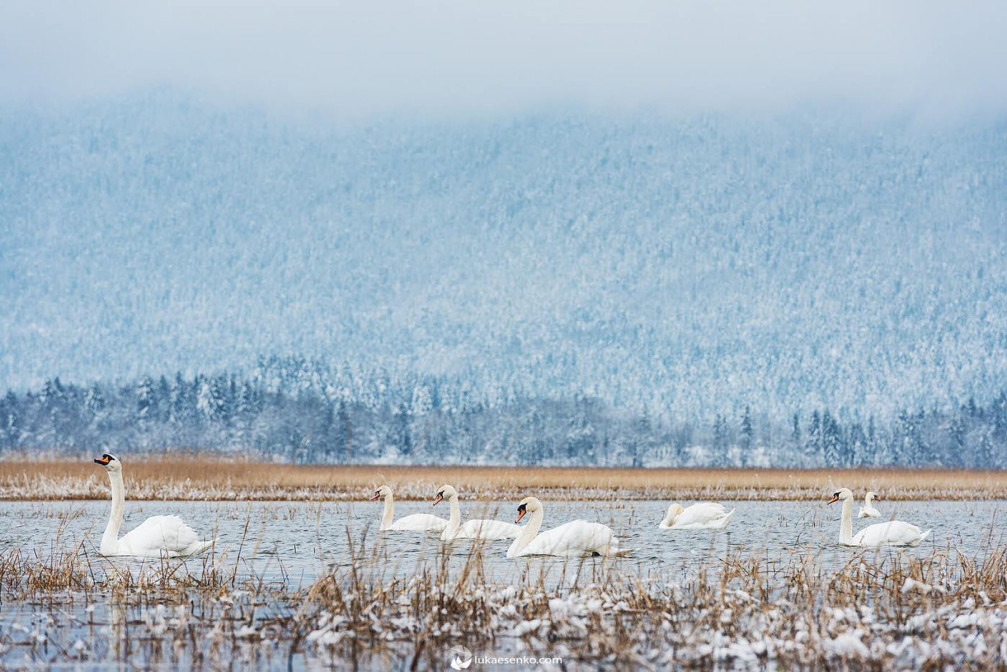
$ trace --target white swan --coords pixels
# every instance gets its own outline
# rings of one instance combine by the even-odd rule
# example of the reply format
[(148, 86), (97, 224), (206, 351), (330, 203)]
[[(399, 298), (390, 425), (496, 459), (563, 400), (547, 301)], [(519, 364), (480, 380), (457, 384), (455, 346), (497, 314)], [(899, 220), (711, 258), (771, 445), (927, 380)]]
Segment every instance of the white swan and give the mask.
[(703, 502), (694, 504), (684, 509), (680, 504), (674, 503), (670, 505), (666, 515), (659, 525), (660, 529), (722, 529), (727, 525), (736, 510), (734, 508), (728, 513), (722, 504), (710, 502)]
[(865, 504), (859, 508), (858, 518), (875, 517), (880, 517), (881, 513), (877, 509), (873, 507), (872, 502), (876, 495), (873, 491), (866, 493), (865, 500)]
[(415, 514), (403, 517), (393, 523), (394, 513), (394, 499), (392, 489), (386, 485), (382, 485), (376, 490), (371, 498), (372, 502), (379, 499), (384, 499), (384, 509), (379, 530), (384, 531), (442, 531), (448, 526), (448, 521), (430, 514)]
[(519, 502), (517, 523), (527, 514), (531, 514), (530, 519), (507, 551), (508, 558), (530, 555), (545, 555), (571, 557), (594, 554), (599, 555), (623, 555), (629, 553), (630, 549), (621, 549), (619, 540), (610, 528), (601, 524), (578, 520), (567, 523), (538, 535), (544, 516), (542, 504), (536, 497), (528, 497)]
[(181, 557), (199, 553), (210, 547), (214, 541), (201, 541), (195, 531), (178, 517), (171, 515), (150, 517), (134, 529), (119, 539), (118, 535), (124, 514), (124, 487), (121, 461), (114, 456), (106, 453), (93, 461), (105, 467), (110, 481), (112, 502), (109, 520), (101, 541), (99, 553), (104, 556)]
[(835, 493), (829, 504), (841, 499), (843, 503), (840, 532), (840, 543), (849, 546), (876, 547), (884, 545), (899, 546), (918, 546), (924, 539), (930, 535), (931, 529), (923, 532), (917, 526), (897, 520), (870, 525), (858, 532), (856, 536), (852, 536), (852, 512), (853, 494), (849, 489), (843, 488)]
[(449, 500), (450, 508), (450, 514), (448, 522), (440, 538), (445, 541), (456, 539), (477, 539), (488, 540), (511, 539), (516, 538), (523, 528), (515, 524), (487, 519), (474, 519), (460, 525), (460, 508), (457, 490), (453, 486), (445, 485), (438, 492), (433, 502), (434, 506), (445, 499)]

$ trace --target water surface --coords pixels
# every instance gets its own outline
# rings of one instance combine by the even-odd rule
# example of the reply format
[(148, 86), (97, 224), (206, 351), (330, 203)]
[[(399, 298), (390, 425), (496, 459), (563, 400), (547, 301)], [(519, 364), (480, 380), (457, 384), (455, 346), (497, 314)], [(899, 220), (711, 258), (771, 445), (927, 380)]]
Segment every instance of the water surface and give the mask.
[[(123, 531), (128, 531), (150, 515), (178, 514), (204, 536), (217, 538), (217, 551), (238, 564), (238, 572), (282, 579), (292, 590), (308, 584), (329, 567), (351, 565), (354, 558), (383, 546), (395, 573), (411, 573), (423, 560), (433, 561), (444, 546), (434, 533), (377, 531), (382, 504), (364, 501), (347, 503), (127, 501)], [(669, 503), (664, 501), (546, 501), (543, 530), (577, 518), (609, 525), (634, 554), (618, 561), (626, 568), (675, 576), (719, 559), (728, 551), (759, 552), (769, 558), (787, 558), (794, 554), (815, 554), (826, 568), (842, 566), (855, 551), (838, 545), (840, 505), (801, 501), (723, 501), (735, 514), (726, 530), (662, 530), (657, 527)], [(108, 517), (108, 501), (80, 502), (0, 502), (0, 551), (16, 548), (48, 554), (53, 547), (72, 548), (82, 543), (83, 552), (95, 556)], [(1007, 501), (923, 501), (878, 503), (884, 519), (854, 521), (854, 531), (892, 516), (934, 531), (914, 554), (950, 547), (972, 556), (1005, 541), (997, 523), (1007, 514)], [(550, 562), (546, 559), (506, 559), (507, 540), (485, 545), (485, 565), (495, 578), (507, 580), (532, 562)], [(479, 516), (511, 521), (516, 513), (515, 501), (464, 502), (462, 519)], [(448, 516), (447, 505), (432, 507), (426, 502), (396, 501), (395, 518), (419, 512)], [(464, 561), (472, 542), (461, 539), (450, 545), (453, 560)], [(109, 562), (138, 564), (142, 561), (118, 558)]]

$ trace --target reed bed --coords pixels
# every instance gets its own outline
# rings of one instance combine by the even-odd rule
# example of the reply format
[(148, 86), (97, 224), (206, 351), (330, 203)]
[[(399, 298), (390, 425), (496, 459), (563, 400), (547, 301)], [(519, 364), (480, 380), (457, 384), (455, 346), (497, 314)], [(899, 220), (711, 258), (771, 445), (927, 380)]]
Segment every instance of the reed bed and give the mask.
[[(49, 550), (24, 551), (16, 547), (0, 553), (0, 668), (46, 668), (66, 665), (119, 668), (126, 664), (139, 669), (162, 668), (231, 669), (235, 666), (286, 666), (290, 646), (285, 625), (295, 609), (294, 596), (284, 581), (242, 572), (241, 549), (232, 557), (212, 551), (202, 556), (185, 560), (158, 558), (145, 560), (105, 558), (89, 553), (84, 542), (63, 547), (61, 525)], [(276, 653), (287, 643), (282, 655)]]
[[(646, 469), (602, 468), (367, 465), (335, 466), (275, 464), (241, 460), (172, 455), (168, 457), (125, 456), (129, 491), (131, 499), (224, 500), (308, 500), (319, 501), (359, 499), (380, 483), (390, 483), (399, 499), (429, 499), (435, 488), (445, 483), (462, 484), (468, 496), (485, 499), (520, 498), (529, 492), (544, 493), (551, 498), (588, 500), (689, 499), (766, 500), (816, 500), (842, 486), (858, 491), (873, 490), (888, 500), (935, 499), (1007, 499), (1007, 471), (872, 469), (821, 470), (755, 469)], [(0, 462), (0, 500), (29, 500), (101, 499), (107, 496), (106, 475), (88, 459), (7, 459)]]
[(0, 667), (42, 667), (66, 665), (228, 669), (237, 666), (305, 668), (327, 666), (342, 669), (444, 669), (455, 646), (465, 646), (481, 660), (507, 658), (534, 669), (726, 669), (1004, 669), (1007, 658), (1007, 547), (997, 543), (971, 555), (950, 547), (924, 552), (849, 550), (845, 563), (828, 569), (819, 552), (800, 549), (775, 554), (743, 549), (713, 552), (689, 568), (656, 565), (627, 558), (515, 559), (503, 575), (491, 571), (486, 560), (501, 547), (434, 545), (432, 552), (399, 557), (374, 533), (346, 531), (349, 549), (301, 589), (280, 574), (269, 577), (246, 569), (241, 560), (253, 541), (244, 539), (229, 555), (216, 551), (189, 560), (129, 560), (95, 557), (83, 543), (68, 543), (60, 525), (48, 549), (0, 551)]
[(491, 580), (482, 569), (482, 551), (475, 546), (463, 567), (452, 570), (442, 561), (420, 566), (413, 577), (386, 578), (387, 557), (356, 557), (352, 568), (320, 578), (310, 590), (300, 617), (314, 625), (304, 644), (329, 661), (397, 662), (399, 668), (445, 668), (452, 647), (460, 644), (484, 659), (515, 658), (558, 669), (616, 667), (630, 669), (929, 669), (1004, 669), (1007, 658), (1007, 546), (979, 559), (948, 550), (921, 557), (860, 551), (839, 571), (826, 573), (810, 554), (768, 559), (760, 554), (735, 553), (698, 568), (681, 582), (659, 572), (626, 571), (617, 563), (588, 559), (564, 563), (551, 575), (531, 561), (514, 581)]

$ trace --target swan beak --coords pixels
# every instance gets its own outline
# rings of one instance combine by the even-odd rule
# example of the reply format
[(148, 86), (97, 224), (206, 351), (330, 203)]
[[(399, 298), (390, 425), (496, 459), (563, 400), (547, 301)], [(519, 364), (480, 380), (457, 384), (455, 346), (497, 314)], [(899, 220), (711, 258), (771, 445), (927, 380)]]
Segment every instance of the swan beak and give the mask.
[(371, 501), (375, 501), (379, 499), (380, 499), (380, 491), (375, 491), (374, 495), (370, 498)]
[(526, 511), (524, 508), (520, 508), (517, 517), (515, 520), (515, 524), (516, 523), (520, 522), (526, 513)]
[(111, 459), (108, 455), (103, 455), (102, 457), (93, 459), (95, 463), (103, 466), (107, 466), (110, 463)]
[(436, 497), (432, 503), (432, 506), (435, 506), (442, 501), (443, 501), (443, 493), (437, 493)]
[(839, 500), (839, 496), (840, 495), (836, 494), (828, 501), (828, 504), (830, 504), (838, 500)]

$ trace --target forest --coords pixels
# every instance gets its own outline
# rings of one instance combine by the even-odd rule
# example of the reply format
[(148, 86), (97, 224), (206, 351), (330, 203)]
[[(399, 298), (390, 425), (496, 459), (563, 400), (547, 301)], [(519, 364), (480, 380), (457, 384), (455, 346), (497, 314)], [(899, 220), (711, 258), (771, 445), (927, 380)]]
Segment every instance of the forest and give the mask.
[[(931, 129), (893, 120), (880, 125), (822, 112), (767, 119), (711, 115), (675, 119), (629, 114), (612, 119), (577, 111), (530, 114), (515, 119), (443, 123), (391, 118), (346, 128), (275, 117), (261, 110), (221, 107), (161, 91), (72, 109), (5, 108), (0, 117), (0, 389), (39, 393), (47, 378), (65, 382), (120, 381), (128, 387), (181, 370), (188, 381), (226, 371), (254, 382), (257, 357), (272, 354), (357, 363), (375, 379), (400, 379), (409, 405), (415, 378), (448, 381), (497, 410), (520, 399), (544, 412), (548, 404), (581, 396), (674, 423), (688, 423), (706, 442), (719, 413), (736, 433), (745, 408), (783, 427), (798, 412), (805, 433), (814, 409), (848, 426), (930, 410), (995, 399), (1007, 379), (1007, 126), (997, 123)], [(381, 406), (351, 394), (340, 398), (378, 412)], [(384, 415), (390, 417), (404, 400), (394, 397)]]
[(0, 448), (4, 453), (80, 455), (107, 451), (127, 453), (200, 452), (299, 463), (408, 463), (755, 467), (888, 466), (1007, 467), (1007, 392), (983, 403), (971, 400), (957, 408), (904, 409), (891, 419), (853, 416), (846, 420), (828, 408), (795, 410), (786, 423), (773, 422), (765, 412), (748, 406), (736, 417), (717, 414), (706, 423), (678, 420), (656, 408), (629, 412), (588, 396), (537, 398), (512, 389), (477, 395), (468, 384), (442, 377), (392, 376), (386, 371), (333, 366), (299, 357), (262, 358), (251, 372), (144, 377), (129, 384), (73, 385), (51, 378), (39, 389), (0, 397)]

